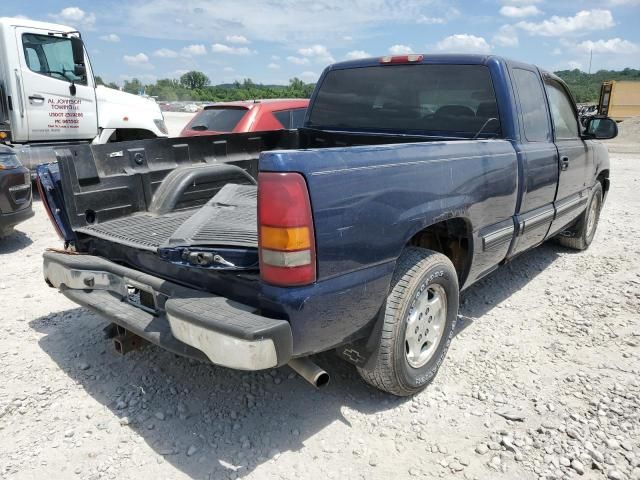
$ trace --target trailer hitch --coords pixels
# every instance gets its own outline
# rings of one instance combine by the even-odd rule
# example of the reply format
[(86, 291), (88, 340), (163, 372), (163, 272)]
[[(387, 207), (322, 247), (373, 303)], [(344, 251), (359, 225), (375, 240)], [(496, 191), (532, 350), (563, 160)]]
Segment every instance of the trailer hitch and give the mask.
[(116, 324), (111, 324), (104, 329), (106, 338), (113, 338), (114, 347), (116, 352), (123, 355), (131, 351), (139, 349), (145, 346), (148, 342), (141, 337)]

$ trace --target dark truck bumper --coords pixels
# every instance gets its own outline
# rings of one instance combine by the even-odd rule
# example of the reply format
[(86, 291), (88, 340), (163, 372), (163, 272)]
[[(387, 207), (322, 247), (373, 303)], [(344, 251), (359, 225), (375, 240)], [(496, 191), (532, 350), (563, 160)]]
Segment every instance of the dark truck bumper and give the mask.
[(22, 209), (15, 212), (5, 213), (0, 213), (0, 233), (4, 231), (8, 230), (22, 222), (30, 218), (35, 214), (31, 205), (27, 207)]
[[(268, 318), (252, 313), (252, 308), (228, 299), (178, 285), (164, 280), (114, 263), (99, 257), (53, 252), (44, 252), (44, 275), (47, 282), (73, 301), (90, 309), (108, 318), (115, 323), (150, 342), (178, 354), (209, 361), (218, 365), (241, 370), (259, 370), (284, 365), (292, 358), (292, 333), (288, 321)], [(131, 299), (130, 292), (134, 289), (145, 294), (145, 305)]]
[(28, 176), (28, 172), (25, 168), (21, 167), (0, 170), (0, 233), (10, 230), (13, 227), (33, 216), (34, 212), (32, 206), (32, 192), (31, 183)]

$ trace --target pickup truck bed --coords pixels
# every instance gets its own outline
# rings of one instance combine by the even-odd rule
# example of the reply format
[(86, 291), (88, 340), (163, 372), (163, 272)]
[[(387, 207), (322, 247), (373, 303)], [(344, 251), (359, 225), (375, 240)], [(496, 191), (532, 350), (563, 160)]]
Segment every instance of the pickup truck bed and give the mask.
[(77, 229), (80, 234), (105, 240), (144, 250), (156, 251), (161, 247), (203, 245), (230, 246), (252, 248), (258, 248), (256, 211), (257, 207), (257, 187), (253, 185), (246, 185), (227, 183), (211, 200), (201, 207), (190, 207), (185, 209), (156, 214), (151, 204), (150, 212), (142, 212)]

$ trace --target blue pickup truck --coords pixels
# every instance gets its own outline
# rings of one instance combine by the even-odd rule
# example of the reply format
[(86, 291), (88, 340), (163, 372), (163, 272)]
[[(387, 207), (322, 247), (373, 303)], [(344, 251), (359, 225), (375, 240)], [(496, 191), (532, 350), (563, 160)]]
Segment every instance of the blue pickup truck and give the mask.
[(615, 137), (616, 123), (607, 118), (593, 118), (583, 128), (568, 88), (559, 78), (534, 66), (494, 56), (464, 55), (404, 55), (351, 61), (328, 66), (317, 83), (303, 128), (297, 130), (127, 142), (114, 145), (76, 145), (57, 150), (58, 163), (39, 167), (40, 193), (66, 248), (44, 253), (44, 279), (72, 300), (111, 319), (117, 349), (123, 353), (139, 344), (141, 338), (174, 352), (235, 369), (260, 370), (288, 364), (317, 387), (327, 383), (329, 375), (308, 358), (312, 354), (333, 349), (354, 365), (369, 384), (396, 395), (412, 395), (433, 380), (455, 332), (460, 291), (521, 253), (553, 237), (562, 245), (583, 250), (591, 244), (609, 185), (609, 162), (606, 148), (596, 140)]

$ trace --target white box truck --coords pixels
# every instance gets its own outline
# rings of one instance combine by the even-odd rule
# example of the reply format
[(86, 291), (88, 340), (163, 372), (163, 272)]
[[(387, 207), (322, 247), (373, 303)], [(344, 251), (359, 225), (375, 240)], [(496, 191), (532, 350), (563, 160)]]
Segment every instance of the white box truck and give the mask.
[(32, 169), (38, 164), (55, 160), (54, 147), (67, 143), (89, 142), (98, 143), (166, 137), (168, 133), (161, 110), (154, 100), (96, 85), (90, 61), (79, 32), (70, 27), (18, 18), (0, 18), (0, 142), (13, 146), (23, 164)]

